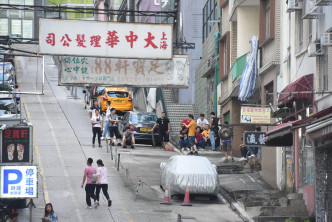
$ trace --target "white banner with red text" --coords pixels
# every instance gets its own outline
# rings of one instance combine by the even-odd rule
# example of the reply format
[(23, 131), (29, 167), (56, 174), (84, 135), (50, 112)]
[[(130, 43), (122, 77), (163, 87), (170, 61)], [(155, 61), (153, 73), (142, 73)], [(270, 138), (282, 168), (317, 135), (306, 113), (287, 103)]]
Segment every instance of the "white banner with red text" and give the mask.
[(151, 24), (129, 23), (122, 23), (95, 21), (67, 20), (46, 19), (40, 19), (39, 46), (39, 54), (58, 55), (101, 57), (130, 58), (161, 59), (171, 59), (173, 50), (172, 43), (172, 24)]

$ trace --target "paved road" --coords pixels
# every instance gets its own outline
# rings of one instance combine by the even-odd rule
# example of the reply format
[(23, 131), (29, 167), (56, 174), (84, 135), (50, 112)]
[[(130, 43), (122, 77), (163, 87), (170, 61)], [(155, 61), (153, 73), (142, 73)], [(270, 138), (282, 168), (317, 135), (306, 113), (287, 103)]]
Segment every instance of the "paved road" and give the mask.
[[(40, 170), (39, 181), (39, 198), (35, 200), (37, 207), (33, 215), (34, 221), (40, 221), (45, 202), (52, 202), (61, 221), (114, 221), (118, 222), (127, 221), (152, 221), (177, 221), (177, 214), (192, 218), (183, 221), (241, 221), (222, 201), (192, 200), (193, 206), (188, 208), (179, 206), (183, 199), (173, 200), (173, 206), (166, 206), (158, 204), (163, 199), (163, 194), (159, 187), (159, 163), (178, 153), (162, 151), (148, 146), (142, 146), (128, 152), (122, 152), (121, 157), (122, 167), (129, 170), (130, 182), (126, 188), (123, 168), (117, 173), (110, 155), (105, 148), (91, 148), (91, 126), (87, 112), (83, 107), (81, 94), (79, 93), (80, 99), (75, 100), (65, 88), (57, 85), (57, 70), (51, 57), (45, 57), (46, 68), (45, 95), (36, 96), (28, 95), (23, 96), (22, 100), (25, 104), (24, 108), (25, 114), (34, 126), (34, 162), (39, 165)], [(108, 171), (109, 191), (113, 204), (111, 208), (107, 208), (105, 199), (101, 199), (101, 206), (97, 209), (85, 209), (85, 192), (80, 186), (87, 157), (91, 157), (95, 160), (103, 159)], [(41, 63), (32, 58), (18, 57), (17, 62), (21, 91), (32, 91), (41, 90)], [(139, 178), (149, 186), (144, 185), (140, 190), (136, 201), (133, 200), (136, 186)]]

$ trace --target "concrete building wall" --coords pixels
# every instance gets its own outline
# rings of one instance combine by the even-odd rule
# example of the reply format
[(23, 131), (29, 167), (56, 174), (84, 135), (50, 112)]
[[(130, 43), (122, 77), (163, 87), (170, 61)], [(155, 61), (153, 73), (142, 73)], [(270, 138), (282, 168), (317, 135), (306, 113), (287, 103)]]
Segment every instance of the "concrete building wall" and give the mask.
[(180, 14), (182, 21), (182, 33), (185, 40), (190, 43), (195, 43), (195, 49), (190, 49), (185, 52), (189, 57), (189, 89), (179, 89), (178, 102), (181, 104), (191, 104), (195, 103), (195, 69), (201, 61), (202, 53), (202, 10), (203, 0), (192, 1), (182, 1), (180, 5)]
[(254, 36), (259, 36), (259, 26), (256, 24), (259, 24), (259, 20), (260, 14), (259, 7), (255, 6), (256, 7), (252, 6), (253, 7), (238, 7), (237, 12), (237, 56), (239, 57), (244, 54), (250, 51), (251, 50), (249, 42), (253, 35)]
[(226, 32), (230, 31), (230, 23), (228, 18), (229, 12), (229, 4), (228, 4), (222, 9), (221, 18), (222, 16), (221, 27), (221, 36), (223, 36)]
[(212, 58), (214, 57), (214, 44), (215, 38), (214, 36), (217, 31), (218, 33), (218, 26), (219, 25), (215, 24), (214, 25), (206, 40), (204, 42), (202, 46), (202, 57), (201, 61), (196, 69), (195, 74), (195, 102), (197, 105), (199, 113), (203, 113), (208, 116), (208, 111), (211, 108), (207, 107), (208, 85), (207, 76), (213, 74), (214, 70), (214, 62)]

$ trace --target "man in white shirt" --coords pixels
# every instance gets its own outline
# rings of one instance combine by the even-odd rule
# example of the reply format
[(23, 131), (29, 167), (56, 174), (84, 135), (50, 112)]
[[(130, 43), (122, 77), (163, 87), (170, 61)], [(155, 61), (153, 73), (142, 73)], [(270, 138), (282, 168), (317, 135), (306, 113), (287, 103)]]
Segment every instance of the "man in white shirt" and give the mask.
[(210, 123), (204, 118), (204, 114), (200, 114), (200, 117), (197, 121), (197, 126), (199, 126), (202, 130), (203, 131), (204, 130), (206, 125)]
[(111, 113), (111, 108), (113, 108), (109, 105), (111, 105), (111, 101), (107, 101), (106, 103), (107, 107), (106, 112), (106, 116), (105, 125), (102, 137), (101, 138), (101, 139), (105, 139), (106, 135), (106, 134), (110, 135), (109, 130), (109, 122), (108, 117)]

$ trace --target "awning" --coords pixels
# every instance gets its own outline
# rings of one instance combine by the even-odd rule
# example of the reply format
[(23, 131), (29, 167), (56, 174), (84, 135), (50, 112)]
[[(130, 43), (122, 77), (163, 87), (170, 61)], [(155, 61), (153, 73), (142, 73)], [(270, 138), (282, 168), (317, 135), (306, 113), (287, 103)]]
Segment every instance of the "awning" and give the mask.
[(293, 134), (291, 128), (292, 127), (294, 122), (297, 122), (295, 121), (290, 121), (285, 123), (284, 123), (277, 126), (272, 129), (266, 133), (266, 141), (265, 146), (292, 146), (293, 144)]
[(303, 93), (301, 92), (313, 91), (314, 87), (313, 82), (313, 74), (309, 74), (302, 77), (285, 87), (281, 92), (278, 99), (279, 105), (282, 105), (293, 101), (296, 99), (308, 98), (308, 99), (312, 98), (312, 93)]
[(312, 124), (307, 126), (306, 129), (306, 133), (308, 137), (312, 140), (319, 140), (330, 143), (332, 141), (327, 141), (332, 139), (332, 117), (331, 115), (332, 107), (330, 107), (315, 114), (314, 114), (317, 118)]

